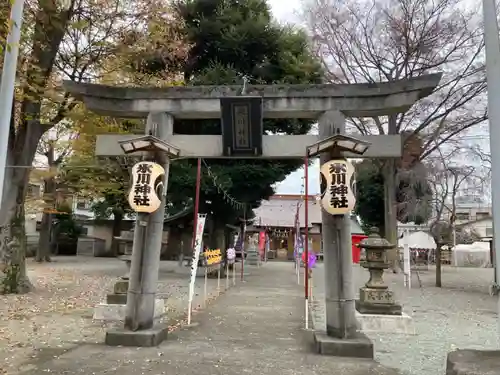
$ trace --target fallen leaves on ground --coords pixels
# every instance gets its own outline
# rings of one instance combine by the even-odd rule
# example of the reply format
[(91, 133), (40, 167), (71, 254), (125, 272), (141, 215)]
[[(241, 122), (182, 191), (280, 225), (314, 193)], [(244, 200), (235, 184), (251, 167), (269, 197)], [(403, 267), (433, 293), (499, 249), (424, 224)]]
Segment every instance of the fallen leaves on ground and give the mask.
[[(29, 260), (28, 265), (29, 277), (34, 286), (34, 291), (24, 295), (14, 295), (0, 296), (0, 375), (7, 374), (14, 375), (36, 362), (49, 360), (62, 354), (68, 349), (83, 342), (93, 342), (98, 343), (103, 341), (105, 328), (118, 324), (92, 321), (92, 316), (95, 305), (103, 301), (106, 294), (112, 292), (115, 280), (126, 271), (123, 263), (115, 259), (83, 258), (72, 257), (70, 261), (64, 259), (61, 263), (39, 264)], [(161, 269), (158, 287), (158, 297), (165, 300), (167, 314), (161, 321), (171, 322), (170, 330), (175, 330), (185, 325), (189, 279), (189, 274), (182, 272), (177, 274), (172, 270)], [(203, 281), (197, 279), (194, 304), (198, 311), (202, 309)], [(217, 280), (209, 280), (207, 306), (217, 297), (216, 286)], [(173, 317), (177, 318), (176, 322), (171, 321)], [(164, 264), (164, 268), (172, 265)]]
[(114, 277), (92, 274), (74, 269), (60, 269), (56, 264), (52, 265), (29, 263), (28, 268), (30, 279), (34, 286), (34, 292), (22, 295), (6, 295), (0, 296), (0, 363), (1, 361), (0, 373), (10, 374), (15, 372), (22, 363), (29, 359), (37, 356), (37, 349), (49, 347), (61, 349), (61, 350), (96, 334), (100, 327), (91, 323), (91, 309), (102, 297), (111, 286), (114, 281)]

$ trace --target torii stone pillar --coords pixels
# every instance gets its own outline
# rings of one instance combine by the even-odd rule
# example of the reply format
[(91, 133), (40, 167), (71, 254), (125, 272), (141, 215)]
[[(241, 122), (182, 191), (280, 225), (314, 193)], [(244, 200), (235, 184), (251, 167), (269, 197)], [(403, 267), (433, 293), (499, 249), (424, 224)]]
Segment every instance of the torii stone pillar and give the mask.
[[(350, 218), (347, 213), (341, 220), (321, 209), (322, 215), (322, 230), (324, 261), (325, 271), (325, 296), (326, 318), (326, 332), (328, 336), (344, 339), (351, 338), (357, 330), (357, 323), (355, 317), (355, 289), (352, 268), (352, 243), (350, 227)], [(345, 116), (338, 111), (328, 111), (319, 118), (320, 138), (327, 138), (337, 133), (341, 134), (345, 133)], [(323, 153), (320, 157), (320, 163), (323, 164), (333, 159), (331, 153)]]
[[(441, 78), (440, 73), (411, 79), (375, 84), (334, 85), (292, 85), (248, 86), (246, 96), (263, 98), (263, 118), (319, 119), (320, 135), (262, 135), (262, 153), (248, 154), (239, 158), (292, 159), (304, 159), (307, 147), (330, 135), (334, 127), (344, 129), (344, 117), (364, 117), (385, 116), (407, 111), (416, 101), (432, 93)], [(65, 81), (64, 85), (67, 91), (77, 99), (82, 100), (89, 110), (100, 114), (126, 118), (147, 118), (150, 113), (169, 113), (168, 118), (183, 119), (212, 119), (221, 118), (221, 98), (240, 96), (241, 86), (211, 86), (151, 88), (114, 87)], [(317, 341), (324, 341), (318, 345), (322, 354), (344, 355), (355, 350), (356, 346), (373, 357), (372, 343), (367, 339), (355, 335), (354, 294), (351, 258), (349, 220), (335, 230), (330, 217), (323, 215), (323, 236), (326, 251), (325, 278), (327, 285), (326, 315), (327, 327), (315, 327), (316, 330), (325, 330), (324, 335), (318, 334)], [(234, 158), (223, 151), (232, 146), (224, 143), (222, 135), (197, 135), (169, 134), (162, 139), (181, 151), (181, 158)], [(402, 153), (401, 135), (355, 136), (372, 144), (362, 157), (367, 158), (399, 158)], [(135, 135), (98, 135), (96, 146), (96, 156), (119, 156), (124, 154), (117, 142), (135, 137)], [(333, 231), (340, 234), (340, 241), (334, 240)], [(151, 241), (151, 246), (159, 246), (159, 241)], [(338, 257), (334, 251), (339, 251), (346, 256)], [(360, 157), (344, 153), (345, 157)], [(246, 129), (247, 134), (254, 133), (251, 129)], [(327, 160), (327, 156), (322, 155), (322, 161)], [(155, 257), (158, 252), (150, 251)], [(243, 126), (251, 127), (249, 122)], [(159, 258), (151, 260), (159, 262)]]

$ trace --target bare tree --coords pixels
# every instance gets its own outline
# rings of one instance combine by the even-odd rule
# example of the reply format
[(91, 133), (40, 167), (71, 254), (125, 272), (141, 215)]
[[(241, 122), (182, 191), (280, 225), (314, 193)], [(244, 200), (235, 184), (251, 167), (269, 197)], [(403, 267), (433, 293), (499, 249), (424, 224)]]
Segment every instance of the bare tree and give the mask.
[(429, 170), (429, 181), (432, 187), (433, 199), (432, 197), (433, 215), (430, 224), (430, 231), (436, 243), (435, 257), (436, 269), (436, 279), (435, 284), (437, 288), (442, 286), (441, 268), (442, 262), (442, 250), (444, 246), (451, 246), (457, 243), (455, 225), (457, 210), (457, 198), (464, 194), (469, 195), (472, 190), (482, 189), (483, 183), (483, 177), (477, 174), (476, 168), (470, 165), (460, 166), (453, 163), (453, 152), (445, 154), (440, 150), (438, 150), (438, 156), (429, 159), (427, 163)]
[[(121, 53), (123, 35), (130, 29), (147, 29), (152, 19), (168, 19), (169, 13), (162, 0), (70, 0), (66, 1), (46, 0), (32, 0), (27, 8), (26, 38), (20, 53), (20, 68), (18, 72), (20, 84), (14, 104), (14, 113), (11, 119), (8, 153), (7, 183), (10, 188), (4, 194), (0, 215), (0, 293), (18, 293), (28, 291), (31, 286), (26, 276), (25, 255), (24, 205), (31, 166), (43, 135), (70, 115), (76, 104), (61, 88), (62, 79), (85, 81), (98, 79), (110, 57)], [(65, 2), (69, 7), (62, 7)], [(115, 70), (120, 65), (114, 65)]]
[[(481, 56), (483, 49), (482, 29), (474, 7), (465, 7), (460, 0), (356, 0), (352, 1), (338, 0), (305, 0), (302, 17), (311, 35), (312, 43), (327, 72), (328, 80), (333, 83), (352, 83), (390, 81), (415, 77), (438, 71), (444, 72), (443, 79), (434, 94), (421, 100), (407, 113), (393, 116), (350, 120), (351, 128), (362, 134), (396, 134), (404, 132), (411, 135), (417, 135), (423, 140), (420, 161), (432, 154), (444, 143), (452, 141), (461, 133), (486, 119), (486, 102), (481, 100), (486, 88), (484, 66)], [(397, 160), (386, 160), (383, 167), (385, 183), (386, 219), (386, 238), (392, 242), (396, 241), (397, 231), (395, 195)], [(397, 258), (392, 254), (393, 262)]]

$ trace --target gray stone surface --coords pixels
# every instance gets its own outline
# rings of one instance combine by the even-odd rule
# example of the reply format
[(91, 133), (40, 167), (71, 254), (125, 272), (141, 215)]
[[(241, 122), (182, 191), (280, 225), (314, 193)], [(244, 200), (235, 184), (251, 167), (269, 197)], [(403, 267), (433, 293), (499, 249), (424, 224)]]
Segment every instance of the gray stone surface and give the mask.
[[(263, 152), (266, 158), (281, 159), (287, 159), (291, 158), (296, 159), (302, 156), (306, 147), (319, 141), (318, 135), (311, 134), (304, 135), (281, 135), (277, 137), (274, 135), (263, 135)], [(209, 158), (224, 158), (222, 151), (222, 136), (218, 135), (196, 135), (174, 134), (166, 139), (167, 142), (181, 150), (181, 154), (186, 157), (196, 157), (201, 156)], [(402, 141), (400, 135), (392, 135), (376, 136), (370, 135), (360, 136), (356, 133), (355, 137), (368, 142), (372, 145), (362, 156), (346, 153), (346, 157), (350, 156), (359, 158), (382, 157), (400, 157)], [(137, 137), (135, 135), (119, 134), (102, 134), (97, 137), (96, 146), (96, 156), (117, 156), (124, 155), (122, 150), (117, 142)]]
[[(362, 314), (372, 314), (395, 315), (402, 315), (402, 306), (396, 303), (375, 303), (370, 301), (366, 301), (356, 300), (355, 305), (358, 312)], [(366, 291), (366, 289), (361, 289), (360, 294)]]
[(106, 250), (106, 241), (99, 238), (85, 237), (87, 236), (78, 238), (77, 247), (77, 255), (80, 256), (96, 256), (94, 257), (106, 256), (108, 252)]
[(448, 354), (447, 362), (446, 375), (496, 375), (500, 374), (500, 351), (466, 350), (457, 350)]
[(392, 333), (415, 334), (415, 328), (413, 324), (413, 320), (408, 314), (395, 315), (373, 314), (361, 314), (357, 312), (356, 317), (358, 325), (363, 332), (385, 332)]
[(119, 304), (126, 305), (127, 299), (127, 294), (108, 294), (106, 297), (106, 302), (104, 303), (111, 304)]
[(260, 255), (258, 251), (259, 250), (253, 249), (249, 250), (248, 249), (245, 261), (245, 265), (248, 264), (248, 265), (257, 266), (261, 264)]
[(161, 324), (155, 326), (150, 329), (138, 331), (130, 331), (122, 328), (109, 330), (106, 334), (105, 339), (105, 344), (111, 346), (120, 346), (143, 347), (150, 347), (157, 346), (167, 338), (168, 332), (168, 326), (165, 324)]
[[(445, 374), (447, 353), (459, 348), (481, 349), (485, 350), (498, 348), (497, 302), (498, 298), (489, 296), (488, 288), (493, 278), (493, 269), (457, 268), (445, 266), (443, 270), (443, 288), (434, 288), (435, 272), (433, 266), (427, 271), (419, 272), (423, 287), (419, 288), (418, 280), (415, 273), (412, 274), (412, 290), (407, 290), (403, 285), (403, 274), (384, 273), (384, 279), (396, 295), (396, 299), (403, 307), (403, 312), (412, 317), (416, 335), (367, 332), (368, 337), (372, 338), (375, 349), (375, 359), (385, 365), (397, 368), (405, 375), (428, 375)], [(316, 300), (313, 306), (318, 312), (315, 324), (324, 325), (323, 310), (323, 267), (321, 262), (313, 272), (314, 295)], [(358, 287), (368, 280), (368, 273), (358, 265), (353, 265)]]
[(320, 356), (313, 353), (311, 333), (304, 330), (304, 311), (303, 288), (297, 285), (295, 273), (290, 263), (269, 263), (260, 268), (248, 267), (253, 272), (246, 281), (229, 290), (205, 311), (194, 316), (199, 325), (171, 333), (168, 340), (154, 348), (107, 347), (102, 345), (82, 345), (47, 362), (39, 363), (24, 375), (36, 375), (47, 373), (55, 375), (76, 374), (109, 375), (113, 374), (128, 375), (146, 374), (191, 375), (207, 374), (214, 375), (239, 375), (247, 373), (265, 375), (399, 375), (397, 371), (380, 365), (372, 360)]
[[(361, 117), (387, 115), (406, 111), (419, 99), (431, 94), (441, 79), (441, 74), (433, 74), (396, 81), (347, 85), (330, 84), (310, 85), (273, 85), (267, 86), (251, 85), (247, 87), (247, 95), (265, 97), (264, 116), (276, 118), (316, 118), (322, 112), (337, 108), (349, 117)], [(150, 112), (169, 112), (177, 118), (197, 118), (201, 119), (220, 118), (220, 97), (237, 95), (241, 90), (241, 86), (213, 86), (153, 88), (119, 87), (111, 87), (102, 85), (64, 81), (64, 89), (79, 100), (83, 101), (88, 109), (96, 113), (122, 117), (144, 117)]]
[(361, 332), (356, 332), (356, 336), (346, 339), (341, 339), (329, 336), (324, 332), (316, 331), (314, 334), (314, 338), (316, 350), (319, 354), (339, 357), (362, 358), (374, 359), (373, 343), (366, 335)]
[[(247, 86), (247, 93), (251, 96), (264, 97), (263, 116), (267, 118), (307, 118), (316, 119), (323, 113), (335, 109), (350, 117), (382, 116), (405, 112), (414, 105), (416, 101), (431, 94), (441, 79), (441, 74), (432, 74), (410, 79), (372, 84), (336, 85), (287, 85)], [(237, 86), (173, 87), (160, 89), (153, 88), (113, 87), (101, 85), (65, 81), (64, 86), (68, 93), (77, 99), (83, 101), (88, 109), (96, 113), (119, 117), (143, 118), (152, 113), (168, 113), (178, 119), (219, 119), (221, 115), (220, 98), (234, 95), (242, 89)], [(163, 139), (179, 149), (184, 157), (222, 158), (222, 136), (214, 135), (176, 135), (172, 134)], [(316, 135), (285, 135), (280, 137), (264, 135), (262, 141), (263, 155), (267, 158), (294, 158), (301, 157), (305, 147), (319, 140)], [(372, 145), (361, 157), (397, 157), (401, 155), (401, 135), (368, 136), (358, 135)], [(96, 147), (96, 156), (119, 156), (124, 154), (118, 145), (116, 135), (102, 135), (97, 138)], [(346, 153), (346, 157), (353, 156)]]
[[(94, 308), (93, 319), (97, 321), (124, 321), (126, 316), (126, 304), (104, 303), (100, 303)], [(165, 315), (165, 303), (163, 299), (155, 299), (154, 310), (154, 318), (158, 319)]]
[(126, 295), (128, 291), (129, 285), (129, 284), (128, 280), (117, 280), (115, 283), (113, 290), (115, 294), (122, 294)]

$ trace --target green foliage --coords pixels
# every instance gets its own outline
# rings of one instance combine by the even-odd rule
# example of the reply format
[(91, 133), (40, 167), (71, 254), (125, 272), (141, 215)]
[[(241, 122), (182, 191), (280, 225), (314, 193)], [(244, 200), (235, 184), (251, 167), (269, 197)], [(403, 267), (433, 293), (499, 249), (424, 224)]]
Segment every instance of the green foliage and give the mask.
[(107, 220), (114, 216), (116, 220), (121, 220), (125, 215), (133, 213), (127, 200), (129, 181), (129, 174), (127, 169), (116, 166), (116, 169), (120, 169), (122, 173), (118, 174), (117, 177), (112, 186), (106, 187), (102, 189), (100, 199), (94, 200), (92, 203), (91, 210), (94, 214), (97, 220)]
[[(187, 0), (176, 2), (177, 12), (184, 22), (186, 38), (191, 46), (183, 72), (187, 85), (208, 85), (243, 84), (242, 77), (248, 77), (250, 84), (309, 83), (321, 83), (323, 74), (322, 69), (309, 50), (306, 36), (302, 31), (289, 27), (282, 27), (273, 21), (268, 4), (263, 0), (249, 0), (244, 2), (233, 0)], [(280, 181), (301, 165), (301, 161), (237, 160), (210, 161), (211, 174), (217, 178), (216, 186), (205, 170), (203, 177), (201, 211), (213, 212), (216, 220), (230, 222), (243, 215), (242, 209), (233, 207), (221, 190), (237, 200), (247, 203), (246, 214), (261, 201), (274, 193), (272, 185)], [(169, 183), (168, 202), (183, 203), (186, 197), (194, 197), (196, 161), (174, 162), (171, 171), (171, 179), (176, 182)], [(298, 119), (264, 120), (264, 131), (268, 133), (305, 134), (311, 129), (312, 121)], [(220, 120), (178, 120), (174, 126), (174, 132), (182, 134), (221, 134)], [(157, 60), (148, 67), (155, 67), (159, 74), (166, 68)], [(156, 74), (152, 69), (149, 74)]]
[[(251, 84), (321, 83), (323, 74), (321, 67), (308, 49), (306, 34), (293, 28), (280, 26), (273, 21), (266, 1), (260, 0), (237, 1), (233, 0), (180, 0), (175, 2), (175, 13), (172, 18), (178, 18), (181, 38), (188, 47), (187, 57), (170, 54), (163, 46), (168, 40), (144, 44), (123, 66), (135, 67), (137, 75), (146, 75), (162, 79), (182, 74), (187, 85), (211, 85), (242, 84), (242, 77), (247, 76)], [(267, 198), (274, 193), (272, 185), (284, 179), (291, 172), (301, 165), (301, 161), (239, 160), (209, 161), (210, 172), (203, 166), (200, 212), (213, 212), (216, 221), (231, 222), (244, 215), (248, 217), (261, 200)], [(129, 181), (128, 172), (110, 163), (104, 164), (96, 160), (93, 154), (95, 135), (110, 132), (128, 132), (124, 122), (117, 119), (111, 120), (83, 112), (79, 119), (85, 137), (80, 136), (79, 142), (83, 144), (66, 165), (66, 183), (81, 195), (105, 198), (97, 201), (92, 208), (97, 217), (103, 219), (108, 218), (114, 213), (126, 214), (129, 210), (126, 194)], [(177, 160), (172, 163), (170, 170), (167, 197), (167, 214), (174, 214), (194, 202), (196, 179), (196, 160)], [(174, 132), (180, 134), (221, 134), (221, 124), (218, 120), (177, 120), (174, 125)], [(312, 122), (298, 119), (266, 120), (264, 126), (265, 133), (305, 134), (310, 130)], [(229, 202), (228, 196), (247, 204), (244, 209)], [(165, 23), (165, 29), (170, 20), (156, 20)], [(135, 40), (142, 36), (134, 35)]]
[(56, 214), (54, 218), (54, 234), (57, 241), (63, 238), (74, 240), (81, 236), (82, 232), (82, 227), (78, 224), (73, 215), (71, 207), (67, 205), (62, 205), (57, 207), (57, 211), (62, 213)]
[(108, 220), (113, 214), (118, 221), (125, 215), (132, 212), (126, 198), (130, 178), (128, 166), (121, 165), (117, 160), (108, 161), (100, 160), (95, 157), (95, 143), (96, 135), (110, 132), (115, 133), (127, 133), (132, 132), (143, 125), (141, 121), (135, 120), (112, 119), (95, 115), (84, 110), (75, 121), (80, 130), (80, 135), (73, 145), (73, 154), (61, 165), (61, 179), (66, 186), (80, 197), (93, 200), (92, 210), (98, 220)]
[(357, 192), (356, 201), (355, 212), (361, 219), (363, 230), (368, 233), (371, 227), (376, 227), (380, 229), (381, 233), (384, 233), (384, 179), (378, 166), (368, 160), (355, 164), (356, 172), (356, 188)]
[[(379, 165), (369, 160), (364, 161), (356, 164), (356, 173), (357, 195), (355, 213), (361, 217), (364, 231), (374, 225), (382, 230), (384, 226), (385, 207), (384, 204), (384, 179)], [(412, 222), (418, 225), (424, 223), (430, 218), (431, 212), (431, 200), (432, 194), (430, 187), (423, 174), (418, 178), (410, 171), (400, 171), (398, 178), (399, 184), (396, 193), (396, 199), (398, 206), (397, 212), (398, 220), (403, 223)]]
[(428, 221), (432, 214), (432, 197), (433, 195), (431, 187), (427, 179), (427, 172), (421, 163), (415, 163), (411, 170), (404, 171), (400, 170), (398, 174), (399, 183), (396, 193), (396, 200), (398, 205), (397, 216), (399, 221), (403, 223), (412, 222), (418, 225), (422, 224)]

